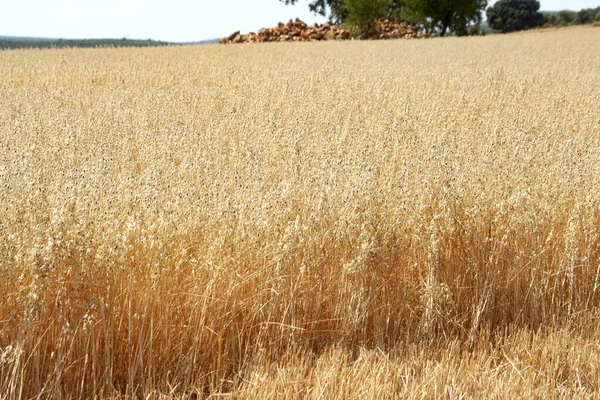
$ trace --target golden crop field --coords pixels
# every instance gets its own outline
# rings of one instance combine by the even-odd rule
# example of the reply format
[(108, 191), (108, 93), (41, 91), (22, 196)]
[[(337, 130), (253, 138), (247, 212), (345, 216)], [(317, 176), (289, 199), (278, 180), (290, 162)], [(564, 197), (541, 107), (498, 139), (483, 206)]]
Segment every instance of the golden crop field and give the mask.
[(599, 398), (600, 389), (600, 28), (589, 27), (481, 37), (401, 41), (367, 41), (125, 49), (3, 51), (0, 59), (0, 399), (63, 398), (175, 398), (330, 399)]

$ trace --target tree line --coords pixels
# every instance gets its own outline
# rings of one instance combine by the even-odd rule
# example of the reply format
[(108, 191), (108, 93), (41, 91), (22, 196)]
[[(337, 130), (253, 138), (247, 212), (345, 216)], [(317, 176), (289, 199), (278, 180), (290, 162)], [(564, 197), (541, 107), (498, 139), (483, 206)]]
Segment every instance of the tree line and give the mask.
[(145, 40), (137, 40), (124, 38), (122, 39), (46, 39), (32, 40), (13, 38), (4, 38), (0, 37), (0, 50), (14, 49), (35, 48), (66, 48), (70, 47), (85, 48), (112, 47), (143, 47), (164, 46), (171, 45), (171, 43), (161, 41), (157, 41), (149, 39)]
[[(382, 18), (406, 22), (420, 27), (430, 34), (444, 36), (450, 33), (460, 36), (482, 33), (481, 26), (484, 10), (487, 16), (489, 28), (499, 32), (510, 32), (542, 26), (584, 24), (600, 21), (600, 7), (593, 9), (585, 9), (578, 12), (570, 11), (562, 11), (555, 13), (540, 13), (540, 3), (536, 0), (500, 0), (486, 10), (488, 0), (308, 0), (309, 9), (313, 12), (328, 17), (331, 23), (352, 25), (358, 28), (357, 32), (362, 37), (367, 38), (375, 34), (374, 28), (376, 20)], [(295, 5), (299, 0), (278, 0), (289, 5)]]
[(600, 23), (600, 7), (595, 8), (583, 9), (577, 12), (576, 11), (564, 10), (556, 12), (539, 12), (540, 6), (539, 1), (527, 0), (500, 0), (491, 7), (487, 9), (488, 22), (491, 28), (505, 33), (543, 26), (563, 26), (583, 24), (587, 24), (596, 22)]
[(559, 26), (578, 25), (594, 23), (600, 23), (600, 7), (583, 9), (577, 12), (576, 11), (564, 10), (556, 12), (544, 12), (544, 25)]

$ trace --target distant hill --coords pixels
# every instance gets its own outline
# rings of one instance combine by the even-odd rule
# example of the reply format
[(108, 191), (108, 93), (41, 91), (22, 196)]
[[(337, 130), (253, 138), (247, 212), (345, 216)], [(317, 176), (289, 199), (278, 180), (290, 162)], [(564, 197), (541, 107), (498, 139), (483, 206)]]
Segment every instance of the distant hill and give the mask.
[(182, 44), (197, 45), (211, 44), (215, 44), (219, 43), (220, 39), (221, 38), (215, 38), (213, 39), (203, 40), (199, 41), (182, 43)]
[(145, 40), (127, 39), (65, 39), (43, 38), (26, 37), (4, 36), (0, 36), (0, 50), (12, 49), (33, 48), (54, 48), (77, 47), (86, 48), (109, 47), (149, 47), (175, 45), (181, 45), (178, 43), (174, 43), (161, 41), (157, 41), (150, 39)]
[(0, 41), (50, 41), (59, 40), (55, 38), (45, 38), (31, 37), (11, 36), (4, 36), (0, 35)]
[(193, 45), (215, 44), (219, 42), (220, 38), (211, 39), (192, 42), (173, 42), (157, 41), (150, 39), (145, 40), (129, 39), (68, 39), (46, 38), (31, 37), (9, 36), (4, 36), (0, 35), (0, 50), (27, 48), (53, 48), (76, 47), (88, 48), (105, 47), (145, 47), (168, 46)]

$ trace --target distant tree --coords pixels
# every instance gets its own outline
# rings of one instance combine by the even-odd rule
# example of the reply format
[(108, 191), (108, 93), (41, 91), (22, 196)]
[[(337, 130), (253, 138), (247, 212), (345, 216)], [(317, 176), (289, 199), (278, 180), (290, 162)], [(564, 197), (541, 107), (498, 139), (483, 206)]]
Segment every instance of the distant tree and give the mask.
[[(309, 9), (314, 13), (329, 17), (330, 22), (340, 24), (346, 22), (359, 27), (364, 37), (373, 34), (374, 20), (384, 17), (394, 20), (399, 20), (414, 24), (423, 24), (430, 32), (437, 31), (441, 37), (451, 31), (459, 35), (466, 35), (478, 28), (482, 20), (482, 12), (487, 5), (487, 0), (308, 0)], [(288, 5), (296, 5), (299, 0), (278, 0)]]
[(577, 14), (577, 23), (580, 24), (586, 24), (591, 23), (595, 20), (595, 16), (597, 11), (596, 9), (581, 9)]
[(487, 14), (488, 22), (491, 28), (504, 32), (504, 33), (532, 28), (540, 25), (544, 22), (544, 18), (543, 14), (539, 12), (540, 4), (538, 0), (500, 0), (487, 9)]
[(568, 10), (562, 10), (558, 12), (558, 14), (559, 18), (563, 21), (563, 25), (571, 25), (576, 23), (577, 19), (577, 12), (572, 11)]
[(543, 18), (543, 25), (545, 26), (549, 26), (558, 25), (558, 17), (555, 13), (549, 12), (542, 12)]
[(345, 0), (343, 4), (343, 9), (347, 12), (346, 23), (358, 27), (360, 35), (364, 38), (373, 37), (376, 33), (376, 20), (388, 16), (392, 6), (392, 0)]
[(482, 12), (487, 5), (487, 0), (406, 0), (407, 6), (418, 18), (431, 31), (437, 31), (440, 36), (445, 36), (450, 30), (459, 35), (464, 35), (468, 33), (469, 26), (473, 23), (478, 25), (482, 19)]
[(561, 26), (592, 23), (596, 21), (600, 21), (600, 7), (593, 9), (583, 9), (578, 12), (568, 10), (564, 10), (557, 12), (543, 12), (545, 25)]

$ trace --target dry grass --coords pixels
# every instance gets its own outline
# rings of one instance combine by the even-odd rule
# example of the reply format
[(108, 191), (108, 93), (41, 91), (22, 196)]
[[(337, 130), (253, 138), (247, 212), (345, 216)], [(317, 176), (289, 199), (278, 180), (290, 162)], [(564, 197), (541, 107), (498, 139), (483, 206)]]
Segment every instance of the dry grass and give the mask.
[(229, 396), (237, 398), (597, 398), (600, 394), (600, 81), (600, 29), (582, 28), (516, 35), (418, 41), (288, 44), (136, 49), (1, 51), (0, 57), (0, 398), (145, 398)]

